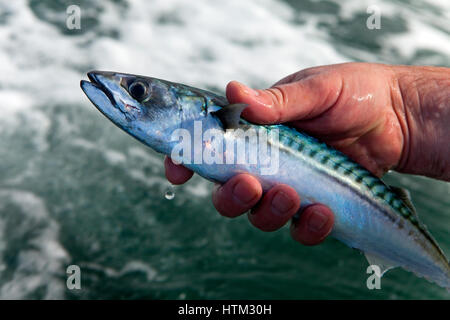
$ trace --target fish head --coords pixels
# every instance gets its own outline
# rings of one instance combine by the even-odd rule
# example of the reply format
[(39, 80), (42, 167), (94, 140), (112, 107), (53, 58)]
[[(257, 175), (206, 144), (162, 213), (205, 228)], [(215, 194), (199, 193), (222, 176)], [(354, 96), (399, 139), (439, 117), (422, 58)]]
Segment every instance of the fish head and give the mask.
[(206, 105), (211, 99), (206, 91), (155, 78), (115, 72), (92, 71), (87, 74), (90, 81), (81, 80), (81, 87), (90, 100), (97, 108), (101, 112), (121, 129), (160, 152), (167, 153), (168, 141), (172, 132), (183, 125), (188, 126), (195, 120), (201, 120), (207, 118)]

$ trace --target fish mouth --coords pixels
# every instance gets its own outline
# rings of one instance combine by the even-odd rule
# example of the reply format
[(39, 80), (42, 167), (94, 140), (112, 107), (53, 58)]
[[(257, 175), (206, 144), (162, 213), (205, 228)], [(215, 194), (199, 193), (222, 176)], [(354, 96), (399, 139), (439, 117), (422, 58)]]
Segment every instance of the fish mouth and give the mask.
[(80, 83), (81, 88), (93, 104), (102, 111), (104, 111), (100, 109), (104, 107), (104, 99), (101, 98), (103, 93), (106, 97), (112, 106), (116, 106), (116, 102), (112, 93), (108, 89), (104, 83), (105, 79), (110, 79), (114, 76), (114, 72), (96, 71), (91, 71), (87, 73), (90, 82), (82, 79)]
[(88, 98), (100, 112), (115, 124), (122, 129), (128, 128), (134, 119), (126, 108), (127, 102), (131, 102), (129, 99), (128, 94), (121, 84), (121, 80), (123, 79), (123, 74), (106, 71), (91, 71), (87, 73), (87, 75), (90, 81), (82, 80), (80, 83), (81, 88)]

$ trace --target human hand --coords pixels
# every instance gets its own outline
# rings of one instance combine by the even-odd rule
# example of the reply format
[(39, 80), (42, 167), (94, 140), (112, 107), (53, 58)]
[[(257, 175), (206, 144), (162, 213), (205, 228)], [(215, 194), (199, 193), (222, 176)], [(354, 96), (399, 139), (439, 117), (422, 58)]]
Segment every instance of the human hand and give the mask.
[[(433, 89), (427, 81), (419, 86), (416, 79), (428, 78), (438, 84), (438, 91), (443, 82), (448, 89), (449, 70), (444, 68), (409, 67), (362, 63), (350, 63), (306, 69), (286, 77), (267, 90), (253, 90), (237, 82), (230, 82), (227, 87), (227, 97), (230, 103), (245, 103), (249, 105), (243, 112), (243, 117), (252, 122), (264, 124), (284, 123), (314, 136), (345, 153), (379, 177), (391, 168), (404, 172), (416, 173), (448, 179), (448, 167), (445, 163), (441, 168), (427, 158), (425, 145), (431, 144), (423, 138), (428, 132), (423, 126), (433, 108), (443, 109), (441, 105), (449, 100), (450, 90), (439, 91), (432, 99), (426, 97), (432, 94)], [(294, 189), (286, 185), (277, 185), (263, 195), (261, 186), (257, 179), (248, 174), (240, 174), (213, 191), (213, 202), (218, 212), (227, 217), (235, 217), (252, 209), (248, 216), (251, 223), (263, 231), (273, 231), (287, 223), (300, 207), (300, 200)], [(307, 245), (320, 243), (331, 231), (334, 219), (331, 210), (320, 204), (314, 204), (307, 207), (290, 228), (293, 238)], [(175, 184), (182, 184), (191, 178), (192, 172), (183, 166), (175, 165), (168, 157), (165, 162), (167, 179)], [(436, 136), (438, 141), (448, 135), (448, 129), (434, 129), (432, 136)], [(410, 151), (421, 147), (423, 152), (420, 157)], [(450, 119), (447, 107), (443, 113), (444, 119)], [(444, 160), (448, 145), (442, 147)], [(441, 126), (434, 121), (436, 128), (447, 126)], [(419, 118), (423, 127), (418, 126)]]

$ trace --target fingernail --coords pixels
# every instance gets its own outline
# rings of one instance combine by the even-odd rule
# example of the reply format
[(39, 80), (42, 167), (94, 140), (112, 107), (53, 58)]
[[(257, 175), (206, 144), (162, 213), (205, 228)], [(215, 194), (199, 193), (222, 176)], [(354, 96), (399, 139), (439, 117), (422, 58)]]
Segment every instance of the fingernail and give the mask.
[(318, 232), (325, 226), (328, 221), (328, 216), (324, 214), (318, 210), (313, 210), (312, 214), (309, 217), (307, 225), (308, 225), (308, 229), (309, 229), (314, 232)]
[(237, 201), (242, 205), (246, 205), (250, 203), (254, 200), (257, 195), (256, 191), (248, 186), (246, 183), (242, 182), (238, 182), (233, 188), (232, 192), (235, 199)]
[(273, 197), (271, 205), (272, 209), (273, 212), (280, 215), (283, 215), (289, 211), (294, 205), (294, 203), (291, 198), (287, 196), (284, 192), (280, 191), (278, 191), (274, 197)]

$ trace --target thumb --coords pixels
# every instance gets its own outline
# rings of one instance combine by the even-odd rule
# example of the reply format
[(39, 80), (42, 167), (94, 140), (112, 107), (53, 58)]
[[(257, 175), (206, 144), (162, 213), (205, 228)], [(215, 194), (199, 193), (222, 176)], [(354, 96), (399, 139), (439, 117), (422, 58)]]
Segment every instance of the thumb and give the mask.
[(268, 124), (279, 123), (312, 118), (324, 112), (335, 104), (340, 94), (342, 86), (340, 75), (327, 73), (315, 75), (290, 83), (276, 85), (268, 89), (262, 90), (254, 90), (236, 81), (232, 81), (227, 85), (226, 92), (227, 97), (230, 103), (245, 103), (249, 105), (243, 112), (243, 117), (249, 120), (257, 123)]

